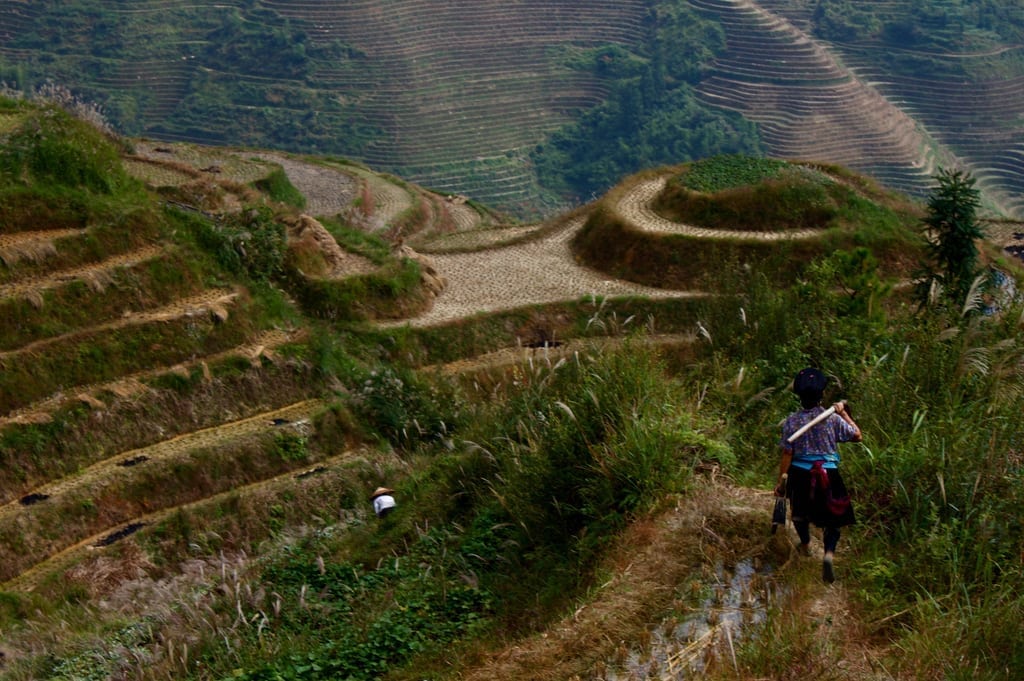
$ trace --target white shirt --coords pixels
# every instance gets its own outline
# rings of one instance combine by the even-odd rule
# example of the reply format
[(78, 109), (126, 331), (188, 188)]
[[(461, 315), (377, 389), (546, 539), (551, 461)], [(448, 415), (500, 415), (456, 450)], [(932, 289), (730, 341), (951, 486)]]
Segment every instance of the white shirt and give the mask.
[(396, 503), (393, 496), (385, 494), (383, 494), (374, 498), (373, 503), (374, 511), (377, 516), (381, 515), (382, 511), (395, 507)]

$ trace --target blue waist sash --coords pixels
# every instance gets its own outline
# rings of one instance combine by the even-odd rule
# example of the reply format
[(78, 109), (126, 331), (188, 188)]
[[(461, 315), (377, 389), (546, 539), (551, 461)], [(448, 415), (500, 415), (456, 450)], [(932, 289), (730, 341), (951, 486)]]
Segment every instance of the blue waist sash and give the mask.
[(834, 469), (838, 468), (840, 458), (838, 453), (804, 453), (800, 455), (794, 455), (791, 465), (804, 470), (810, 470), (816, 461), (823, 461), (823, 468), (828, 469)]

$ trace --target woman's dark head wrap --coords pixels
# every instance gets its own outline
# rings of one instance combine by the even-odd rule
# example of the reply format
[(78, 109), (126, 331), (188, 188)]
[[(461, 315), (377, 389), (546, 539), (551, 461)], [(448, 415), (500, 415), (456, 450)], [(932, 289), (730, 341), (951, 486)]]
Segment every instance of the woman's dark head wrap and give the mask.
[(793, 391), (799, 398), (804, 408), (809, 408), (819, 404), (823, 396), (824, 390), (827, 384), (827, 377), (818, 369), (810, 367), (800, 370), (793, 379)]

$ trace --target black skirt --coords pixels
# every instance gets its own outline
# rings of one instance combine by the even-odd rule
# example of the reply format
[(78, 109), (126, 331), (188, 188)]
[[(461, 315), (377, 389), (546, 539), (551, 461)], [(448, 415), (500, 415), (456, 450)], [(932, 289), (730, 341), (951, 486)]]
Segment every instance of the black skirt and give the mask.
[(821, 528), (837, 528), (854, 524), (855, 516), (852, 502), (838, 469), (826, 469), (828, 477), (828, 489), (822, 490), (820, 485), (812, 485), (813, 479), (812, 472), (791, 465), (788, 472), (787, 493), (791, 506), (791, 517), (794, 522), (808, 521)]

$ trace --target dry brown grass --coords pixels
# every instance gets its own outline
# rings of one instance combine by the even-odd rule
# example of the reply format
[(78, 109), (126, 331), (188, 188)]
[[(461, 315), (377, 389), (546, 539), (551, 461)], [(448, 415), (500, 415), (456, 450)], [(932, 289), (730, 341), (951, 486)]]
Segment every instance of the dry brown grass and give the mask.
[(624, 656), (625, 649), (648, 638), (651, 626), (701, 588), (701, 581), (716, 563), (757, 555), (775, 561), (766, 531), (770, 500), (766, 494), (732, 486), (711, 476), (698, 481), (699, 493), (688, 495), (674, 508), (633, 523), (614, 547), (598, 573), (607, 576), (574, 611), (541, 633), (521, 641), (509, 641), (497, 651), (483, 653), (469, 663), (461, 678), (467, 681), (499, 678), (537, 681), (563, 681), (567, 679), (602, 678), (600, 671)]
[(311, 276), (334, 278), (372, 273), (379, 268), (368, 258), (343, 250), (331, 234), (315, 219), (307, 215), (302, 215), (288, 223), (288, 246), (304, 274)]
[(16, 128), (20, 126), (24, 118), (21, 114), (12, 114), (4, 113), (0, 115), (0, 133), (6, 133), (16, 129)]
[(83, 230), (76, 228), (71, 229), (51, 230), (32, 232), (20, 232), (0, 234), (0, 261), (7, 267), (11, 267), (21, 261), (28, 261), (34, 263), (38, 263), (57, 253), (55, 241), (61, 238), (80, 234)]
[(101, 598), (113, 592), (121, 585), (129, 581), (142, 579), (156, 566), (135, 541), (126, 541), (117, 552), (95, 555), (88, 559), (69, 568), (64, 574), (64, 579), (70, 583), (80, 586), (93, 599)]
[[(372, 464), (362, 451), (351, 451), (321, 462), (315, 475), (286, 474), (190, 504), (139, 519), (148, 524), (136, 534), (107, 547), (90, 549), (97, 536), (63, 553), (4, 588), (15, 590), (36, 590), (40, 598), (58, 598), (67, 593), (86, 593), (93, 602), (78, 621), (74, 612), (35, 613), (26, 626), (4, 637), (3, 645), (9, 661), (67, 654), (69, 646), (106, 651), (114, 644), (101, 633), (124, 622), (146, 621), (145, 634), (123, 648), (116, 678), (155, 679), (182, 678), (195, 669), (187, 663), (198, 641), (209, 635), (237, 649), (244, 638), (282, 616), (282, 599), (248, 575), (254, 559), (248, 548), (260, 543), (265, 555), (286, 547), (327, 526), (339, 530), (362, 519), (361, 513), (336, 508), (338, 490), (352, 484), (353, 470), (383, 465), (401, 465), (396, 457), (375, 452)], [(279, 534), (269, 529), (270, 510), (285, 497), (293, 499), (288, 505), (291, 529)], [(195, 557), (194, 545), (187, 549), (180, 542), (215, 542), (222, 548)], [(180, 523), (190, 527), (189, 537), (177, 536), (174, 528)], [(167, 532), (156, 537), (146, 536), (163, 522)]]
[[(824, 588), (820, 581), (820, 557), (800, 560), (793, 551), (794, 533), (771, 535), (767, 532), (772, 501), (770, 493), (737, 487), (712, 475), (697, 482), (697, 489), (671, 508), (634, 522), (609, 554), (588, 597), (564, 617), (541, 632), (521, 640), (507, 640), (496, 648), (465, 653), (457, 678), (468, 681), (502, 678), (529, 681), (578, 681), (582, 679), (697, 678), (686, 670), (688, 662), (698, 663), (700, 679), (774, 678), (891, 679), (884, 667), (888, 648), (875, 640), (840, 583)], [(759, 633), (760, 646), (783, 640), (803, 648), (788, 672), (764, 676), (737, 654), (731, 626), (721, 623), (712, 608), (692, 605), (719, 579), (718, 566), (734, 564), (743, 559), (770, 566), (779, 584), (768, 589), (777, 601), (771, 606), (781, 612), (769, 620), (768, 630)], [(691, 639), (654, 641), (654, 629), (680, 612), (703, 616), (710, 625), (703, 634)], [(636, 676), (638, 669), (625, 669), (628, 657), (650, 655), (654, 646), (665, 660), (659, 676)]]

